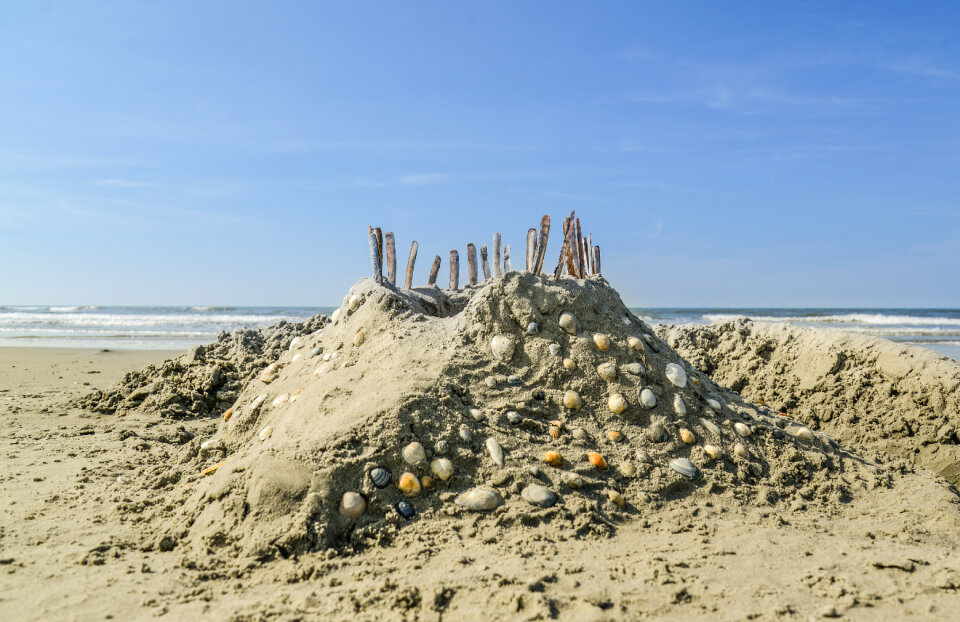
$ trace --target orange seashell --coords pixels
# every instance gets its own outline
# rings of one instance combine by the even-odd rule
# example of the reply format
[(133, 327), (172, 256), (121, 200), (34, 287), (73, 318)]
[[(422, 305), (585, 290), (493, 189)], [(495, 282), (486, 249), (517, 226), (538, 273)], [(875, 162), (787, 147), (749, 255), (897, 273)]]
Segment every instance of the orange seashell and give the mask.
[(219, 463), (215, 465), (208, 467), (201, 472), (201, 476), (206, 476), (212, 474), (226, 463), (226, 460), (224, 460)]
[(413, 474), (405, 471), (401, 476), (398, 482), (398, 488), (404, 495), (411, 496), (417, 495), (421, 489), (421, 485), (419, 479)]
[(589, 461), (593, 466), (599, 470), (605, 470), (607, 467), (607, 463), (603, 457), (599, 453), (593, 452), (589, 452), (587, 455)]
[(617, 430), (611, 430), (606, 434), (610, 441), (617, 442), (621, 442), (624, 438), (621, 432)]
[(564, 460), (559, 452), (554, 450), (551, 450), (544, 453), (544, 461), (552, 466), (558, 467), (562, 467), (564, 464)]
[(231, 408), (229, 409), (223, 413), (223, 418), (226, 422), (227, 421), (232, 417), (233, 413), (233, 409)]
[(435, 487), (435, 482), (433, 478), (429, 476), (423, 476), (421, 479), (421, 485), (424, 490), (429, 490)]
[(682, 441), (686, 444), (693, 444), (696, 440), (695, 435), (689, 430), (685, 428), (679, 429), (679, 434)]
[(554, 439), (558, 439), (561, 431), (559, 427), (552, 425), (549, 428), (549, 432), (550, 436)]

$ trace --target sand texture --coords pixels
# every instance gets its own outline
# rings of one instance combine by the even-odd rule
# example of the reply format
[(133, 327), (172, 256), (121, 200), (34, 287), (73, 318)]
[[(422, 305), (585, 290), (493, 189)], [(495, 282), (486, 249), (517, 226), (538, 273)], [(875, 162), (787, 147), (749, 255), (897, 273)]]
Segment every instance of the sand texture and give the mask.
[[(63, 377), (29, 388), (8, 361), (1, 370), (16, 407), (2, 413), (8, 425), (0, 440), (4, 468), (0, 491), (9, 502), (0, 515), (0, 619), (179, 619), (196, 616), (230, 620), (449, 620), (822, 619), (943, 619), (960, 606), (960, 507), (955, 489), (934, 472), (835, 435), (808, 431), (798, 421), (746, 400), (689, 363), (625, 308), (617, 293), (600, 278), (561, 281), (516, 272), (455, 293), (428, 288), (400, 292), (363, 279), (329, 320), (317, 318), (252, 359), (231, 403), (196, 388), (212, 362), (204, 349), (126, 376), (104, 355), (96, 400), (78, 400), (86, 388)], [(163, 395), (187, 393), (176, 384), (177, 373), (205, 399), (179, 400), (184, 409), (163, 413)], [(112, 414), (73, 407), (107, 403)], [(372, 476), (376, 468), (390, 475), (385, 483)], [(563, 461), (545, 462), (546, 452), (557, 452)]]

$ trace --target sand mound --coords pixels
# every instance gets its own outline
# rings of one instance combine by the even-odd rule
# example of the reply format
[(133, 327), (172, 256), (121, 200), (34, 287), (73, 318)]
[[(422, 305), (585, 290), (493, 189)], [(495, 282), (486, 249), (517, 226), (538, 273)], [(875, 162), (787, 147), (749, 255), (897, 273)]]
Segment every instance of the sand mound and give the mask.
[(795, 418), (850, 445), (875, 452), (903, 457), (938, 472), (955, 485), (960, 487), (960, 448), (957, 429), (960, 425), (960, 363), (931, 351), (872, 337), (825, 329), (813, 329), (782, 324), (759, 324), (746, 320), (736, 320), (705, 326), (689, 325), (658, 328), (658, 333), (676, 350), (721, 384)]
[(296, 337), (304, 337), (321, 329), (327, 320), (325, 316), (315, 316), (303, 322), (291, 323), (284, 321), (272, 326), (255, 330), (243, 329), (220, 333), (216, 342), (196, 347), (174, 359), (127, 374), (116, 386), (107, 391), (96, 391), (74, 402), (72, 406), (106, 414), (123, 414), (127, 412), (156, 413), (165, 418), (178, 419), (219, 415), (233, 404), (242, 388), (270, 363), (278, 358)]
[[(323, 331), (307, 335), (240, 391), (231, 415), (212, 438), (190, 440), (175, 466), (137, 474), (143, 496), (127, 505), (128, 520), (144, 521), (148, 546), (185, 552), (193, 566), (210, 570), (232, 560), (256, 561), (327, 549), (348, 552), (390, 543), (402, 528), (431, 541), (539, 539), (547, 542), (610, 535), (623, 523), (691, 497), (699, 504), (719, 496), (743, 503), (803, 507), (811, 503), (827, 515), (858, 489), (889, 485), (889, 476), (841, 450), (837, 444), (720, 388), (676, 354), (625, 308), (617, 293), (600, 278), (555, 280), (523, 272), (512, 273), (453, 293), (431, 288), (399, 291), (362, 279)], [(552, 450), (563, 460), (548, 465), (544, 454)], [(322, 347), (322, 357), (303, 356)]]

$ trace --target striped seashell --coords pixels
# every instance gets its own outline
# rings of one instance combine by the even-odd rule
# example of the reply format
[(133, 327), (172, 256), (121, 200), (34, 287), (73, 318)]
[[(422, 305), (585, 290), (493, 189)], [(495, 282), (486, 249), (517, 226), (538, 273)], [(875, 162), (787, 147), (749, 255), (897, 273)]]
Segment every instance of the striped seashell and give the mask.
[(381, 489), (387, 486), (391, 478), (390, 471), (382, 467), (373, 467), (368, 473), (368, 477), (376, 488)]
[(421, 487), (420, 480), (413, 474), (405, 471), (401, 476), (398, 482), (398, 488), (404, 495), (413, 496), (419, 494)]
[(339, 508), (339, 513), (345, 517), (353, 519), (357, 518), (363, 514), (366, 508), (366, 501), (364, 497), (358, 493), (354, 492), (346, 492), (342, 497)]
[(644, 333), (642, 336), (647, 343), (655, 352), (659, 352), (659, 348), (655, 340), (651, 335)]
[(678, 458), (670, 462), (671, 469), (690, 479), (696, 479), (699, 475), (699, 469), (689, 460), (685, 458)]
[(550, 425), (548, 429), (549, 435), (555, 440), (559, 438), (561, 431), (559, 427), (554, 425)]
[(404, 500), (401, 500), (394, 506), (399, 515), (406, 519), (412, 518), (415, 513), (415, 508), (408, 502)]
[(416, 466), (426, 461), (426, 455), (423, 446), (418, 442), (414, 441), (403, 448), (401, 454), (404, 461), (408, 464)]

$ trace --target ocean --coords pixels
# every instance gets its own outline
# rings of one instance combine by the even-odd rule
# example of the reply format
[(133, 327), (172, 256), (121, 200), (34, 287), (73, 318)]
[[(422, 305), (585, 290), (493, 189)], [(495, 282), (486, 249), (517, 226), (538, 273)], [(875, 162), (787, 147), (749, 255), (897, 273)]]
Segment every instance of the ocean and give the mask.
[[(221, 330), (229, 331), (239, 327), (255, 328), (274, 324), (282, 320), (299, 321), (320, 313), (331, 313), (336, 307), (234, 307), (196, 306), (174, 307), (46, 306), (0, 306), (0, 346), (35, 346), (123, 349), (159, 349), (184, 350), (194, 345), (213, 341)], [(803, 326), (836, 328), (871, 335), (929, 348), (960, 360), (960, 309), (853, 309), (755, 308), (733, 309), (699, 308), (632, 308), (633, 313), (650, 324), (706, 323), (736, 317), (747, 317), (759, 322), (788, 322)]]

